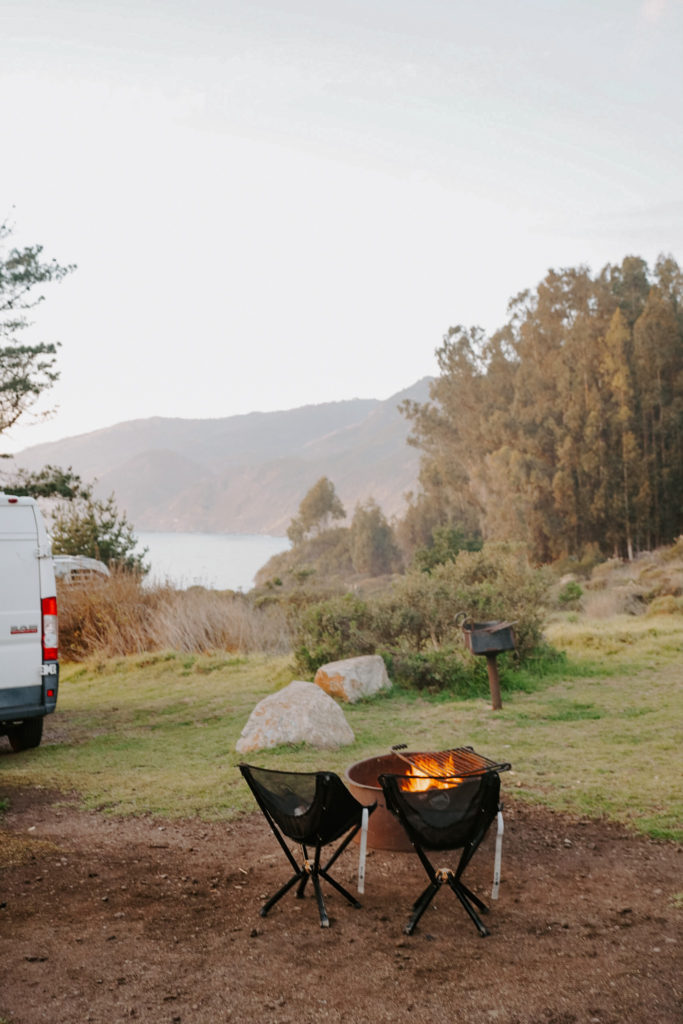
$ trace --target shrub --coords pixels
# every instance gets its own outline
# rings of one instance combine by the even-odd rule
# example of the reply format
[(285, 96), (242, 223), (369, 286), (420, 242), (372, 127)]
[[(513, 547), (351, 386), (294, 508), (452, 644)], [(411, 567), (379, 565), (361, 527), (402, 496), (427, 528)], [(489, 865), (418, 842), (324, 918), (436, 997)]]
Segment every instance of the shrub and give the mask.
[(418, 688), (427, 684), (428, 679), (447, 685), (464, 673), (472, 674), (481, 671), (483, 661), (466, 653), (462, 632), (455, 624), (457, 613), (463, 611), (476, 620), (509, 620), (515, 622), (516, 660), (523, 661), (541, 644), (543, 608), (549, 580), (545, 573), (532, 569), (518, 548), (505, 545), (490, 545), (477, 552), (461, 552), (456, 561), (437, 566), (429, 573), (414, 571), (399, 579), (388, 593), (365, 601), (351, 594), (314, 604), (303, 613), (295, 630), (295, 657), (300, 668), (311, 674), (326, 662), (369, 653), (386, 652)]
[(436, 525), (432, 530), (430, 543), (423, 547), (416, 550), (413, 559), (413, 567), (425, 571), (431, 571), (436, 565), (455, 560), (460, 551), (465, 550), (476, 551), (481, 549), (483, 545), (479, 536), (467, 537), (462, 527), (451, 525)]
[(666, 562), (671, 561), (679, 560), (683, 561), (683, 534), (676, 539), (676, 540), (668, 549), (664, 549), (661, 554), (662, 560)]
[(435, 651), (389, 653), (384, 655), (388, 673), (394, 682), (405, 687), (429, 693), (444, 693), (463, 698), (486, 695), (490, 689), (486, 671), (479, 671), (471, 662), (466, 664), (461, 651), (451, 648)]
[(514, 622), (517, 658), (522, 661), (542, 641), (542, 623), (550, 582), (548, 572), (530, 567), (522, 547), (506, 544), (487, 544), (479, 551), (462, 551), (455, 561), (436, 566), (430, 574), (409, 574), (396, 586), (397, 599), (421, 613), (433, 646), (462, 642), (461, 632), (455, 625), (456, 616), (462, 611), (476, 621), (506, 620)]
[(368, 602), (349, 594), (313, 604), (302, 613), (296, 633), (294, 654), (297, 666), (307, 673), (312, 674), (323, 664), (352, 656), (375, 653), (376, 643), (373, 628), (373, 618)]
[(558, 594), (558, 601), (561, 605), (566, 607), (577, 604), (583, 595), (583, 589), (577, 581), (569, 580), (562, 588)]
[(683, 597), (679, 597), (672, 595), (665, 595), (656, 598), (652, 601), (647, 610), (647, 615), (668, 615), (683, 614)]

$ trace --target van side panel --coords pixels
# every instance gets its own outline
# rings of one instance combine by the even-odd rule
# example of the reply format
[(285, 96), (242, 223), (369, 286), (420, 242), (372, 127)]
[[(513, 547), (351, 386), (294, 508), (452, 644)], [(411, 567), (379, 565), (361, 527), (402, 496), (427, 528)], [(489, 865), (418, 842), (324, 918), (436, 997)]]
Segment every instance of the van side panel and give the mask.
[(0, 503), (0, 720), (15, 720), (43, 715), (53, 710), (56, 704), (58, 681), (58, 662), (43, 663), (41, 599), (56, 593), (49, 548), (49, 541), (40, 512), (30, 499), (19, 499), (11, 505), (6, 499)]

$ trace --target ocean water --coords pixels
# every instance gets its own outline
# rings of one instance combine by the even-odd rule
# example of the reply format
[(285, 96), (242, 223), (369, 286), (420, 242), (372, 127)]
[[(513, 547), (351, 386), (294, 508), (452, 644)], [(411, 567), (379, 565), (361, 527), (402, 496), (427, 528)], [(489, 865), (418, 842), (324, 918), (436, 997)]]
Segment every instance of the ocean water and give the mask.
[(193, 585), (202, 585), (210, 588), (248, 591), (253, 585), (255, 574), (272, 556), (289, 548), (290, 544), (287, 538), (264, 535), (146, 532), (136, 532), (139, 550), (148, 547), (146, 562), (152, 566), (148, 578), (151, 582), (169, 582), (181, 590)]

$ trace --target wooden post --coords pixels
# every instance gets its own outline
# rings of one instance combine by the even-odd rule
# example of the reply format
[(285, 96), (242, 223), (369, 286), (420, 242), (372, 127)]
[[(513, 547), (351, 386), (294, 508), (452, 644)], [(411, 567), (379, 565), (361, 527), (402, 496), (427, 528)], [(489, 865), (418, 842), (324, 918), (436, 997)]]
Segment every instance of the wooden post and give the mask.
[(489, 679), (493, 710), (498, 710), (502, 709), (502, 703), (500, 691), (499, 678), (496, 659), (497, 653), (486, 653), (487, 664), (487, 668)]

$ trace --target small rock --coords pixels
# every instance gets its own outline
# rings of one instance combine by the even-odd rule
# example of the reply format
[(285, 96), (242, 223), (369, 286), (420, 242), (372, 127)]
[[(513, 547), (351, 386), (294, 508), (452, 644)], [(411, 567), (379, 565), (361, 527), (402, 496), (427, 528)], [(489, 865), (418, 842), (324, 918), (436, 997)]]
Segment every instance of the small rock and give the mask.
[(353, 704), (362, 698), (372, 696), (379, 692), (390, 690), (392, 687), (383, 658), (378, 655), (366, 655), (325, 664), (318, 669), (313, 682), (331, 696)]

